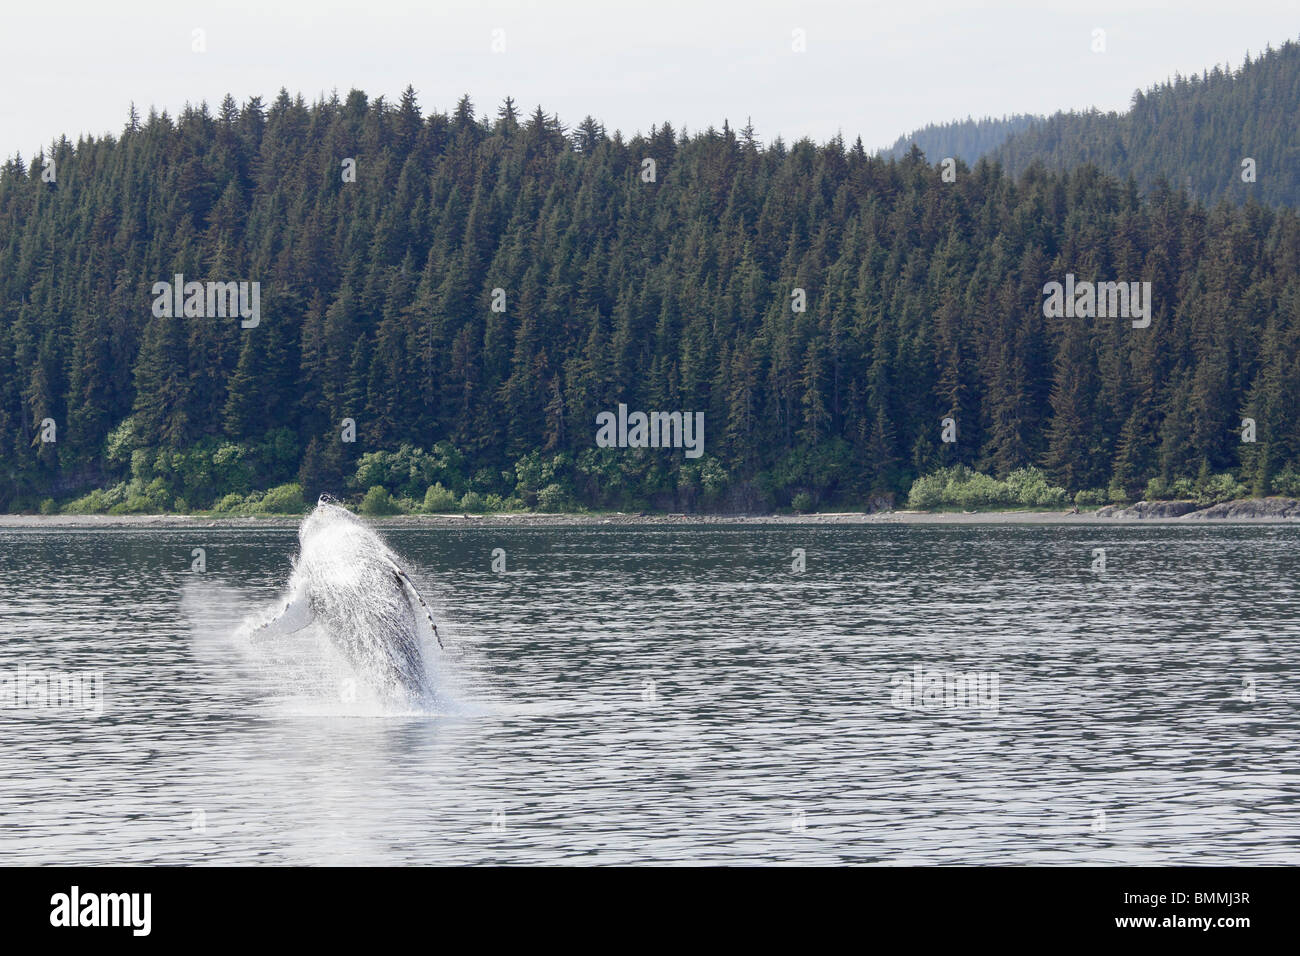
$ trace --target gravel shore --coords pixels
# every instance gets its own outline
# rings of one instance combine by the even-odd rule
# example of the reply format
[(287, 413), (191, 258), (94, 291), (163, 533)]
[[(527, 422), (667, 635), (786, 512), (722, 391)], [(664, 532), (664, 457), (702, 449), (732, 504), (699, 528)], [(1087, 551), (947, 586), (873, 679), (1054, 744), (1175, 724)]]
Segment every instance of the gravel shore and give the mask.
[[(1073, 525), (1156, 524), (1186, 524), (1190, 520), (1232, 524), (1294, 523), (1300, 520), (1298, 511), (1264, 506), (1251, 507), (1249, 502), (1236, 502), (1232, 508), (1221, 506), (1174, 516), (1147, 512), (1135, 508), (1071, 513), (1067, 511), (1026, 511), (932, 512), (901, 510), (872, 513), (850, 512), (797, 515), (764, 515), (742, 516), (621, 513), (559, 514), (530, 513), (470, 515), (459, 514), (409, 515), (370, 519), (389, 527), (479, 527), (760, 525), (871, 525), (876, 524), (1005, 525), (1069, 524)], [(293, 516), (221, 516), (164, 514), (108, 516), (46, 515), (0, 515), (0, 529), (100, 528), (295, 527), (301, 519)]]

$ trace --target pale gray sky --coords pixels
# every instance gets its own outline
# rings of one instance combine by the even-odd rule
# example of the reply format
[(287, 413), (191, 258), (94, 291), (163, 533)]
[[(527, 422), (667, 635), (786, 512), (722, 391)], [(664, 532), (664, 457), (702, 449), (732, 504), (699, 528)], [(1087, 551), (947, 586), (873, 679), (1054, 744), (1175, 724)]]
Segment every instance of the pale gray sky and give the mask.
[[(467, 92), (481, 115), (511, 94), (525, 111), (539, 104), (572, 126), (587, 113), (629, 134), (664, 120), (696, 130), (728, 120), (740, 127), (750, 115), (762, 139), (858, 135), (871, 150), (927, 122), (1018, 112), (1045, 113), (1061, 108), (1126, 108), (1133, 89), (1220, 63), (1239, 65), (1244, 54), (1300, 36), (1300, 0), (1157, 2), (1146, 0), (1008, 0), (1004, 2), (793, 0), (487, 0), (480, 2), (425, 0), (241, 0), (208, 4), (187, 0), (49, 0), (6, 5), (0, 24), (0, 155), (30, 157), (59, 134), (120, 132), (133, 99), (142, 113), (206, 99), (214, 107), (228, 91), (241, 102), (257, 93), (269, 101), (282, 85), (309, 98), (354, 87), (393, 98), (410, 82), (417, 89), (422, 108), (448, 110)], [(1092, 53), (1093, 30), (1105, 29), (1106, 52)], [(195, 29), (205, 30), (206, 52), (193, 52)], [(792, 50), (795, 29), (806, 35), (806, 53)], [(504, 52), (493, 52), (494, 29), (504, 31)]]

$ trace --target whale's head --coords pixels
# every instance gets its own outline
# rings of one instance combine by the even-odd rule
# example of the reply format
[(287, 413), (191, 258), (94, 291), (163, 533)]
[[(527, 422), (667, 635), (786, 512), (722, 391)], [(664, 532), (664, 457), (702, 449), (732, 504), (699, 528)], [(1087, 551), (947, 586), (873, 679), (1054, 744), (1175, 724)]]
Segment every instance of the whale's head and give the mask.
[(360, 524), (360, 520), (350, 511), (338, 504), (337, 500), (328, 495), (321, 495), (316, 506), (300, 525), (299, 532), (300, 544), (305, 550), (311, 541), (323, 530), (330, 528), (337, 528), (340, 522)]

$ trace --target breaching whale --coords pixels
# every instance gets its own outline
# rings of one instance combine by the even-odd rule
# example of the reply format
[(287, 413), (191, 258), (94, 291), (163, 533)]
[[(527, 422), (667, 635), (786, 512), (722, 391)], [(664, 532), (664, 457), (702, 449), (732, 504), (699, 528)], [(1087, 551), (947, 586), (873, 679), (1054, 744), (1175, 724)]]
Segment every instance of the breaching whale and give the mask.
[(409, 701), (429, 696), (428, 676), (421, 647), (430, 633), (440, 648), (442, 644), (433, 616), (398, 559), (375, 532), (352, 513), (322, 496), (314, 510), (304, 519), (299, 530), (300, 553), (295, 560), (284, 608), (255, 632), (255, 637), (291, 633), (315, 623), (382, 699)]

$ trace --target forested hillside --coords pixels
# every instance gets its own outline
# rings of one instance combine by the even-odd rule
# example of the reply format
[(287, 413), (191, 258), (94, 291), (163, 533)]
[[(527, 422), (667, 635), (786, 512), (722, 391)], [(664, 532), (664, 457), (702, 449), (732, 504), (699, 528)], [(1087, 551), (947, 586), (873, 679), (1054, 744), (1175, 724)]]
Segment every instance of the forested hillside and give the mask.
[[(0, 174), (0, 505), (11, 509), (60, 506), (99, 487), (78, 509), (203, 508), (300, 479), (307, 493), (384, 491), (451, 505), (719, 509), (860, 505), (872, 491), (906, 492), (917, 475), (960, 463), (1000, 476), (1032, 464), (1068, 489), (1139, 495), (1148, 483), (1233, 472), (1258, 491), (1292, 480), (1300, 459), (1300, 222), (1293, 212), (1255, 205), (1206, 208), (1158, 186), (1148, 196), (1091, 168), (1010, 178), (986, 163), (947, 182), (915, 152), (895, 163), (866, 155), (860, 143), (762, 143), (725, 125), (684, 138), (666, 124), (626, 140), (589, 118), (569, 129), (540, 110), (522, 118), (508, 101), (487, 121), (464, 98), (452, 113), (423, 116), (411, 89), (396, 104), (354, 93), (310, 105), (293, 96), (132, 119), (119, 137), (58, 144), (51, 156), (7, 163)], [(632, 410), (704, 412), (704, 451), (596, 447), (596, 415), (622, 403)], [(1145, 329), (1123, 318), (1044, 318), (1044, 284), (1084, 279), (1152, 283), (1153, 312)], [(260, 281), (260, 320), (156, 316), (154, 285), (179, 273), (188, 281)], [(1240, 441), (1242, 416), (1258, 420), (1258, 442)], [(1246, 121), (1278, 124), (1286, 119), (1256, 106)], [(356, 442), (340, 441), (344, 419), (355, 420)], [(955, 442), (942, 441), (943, 418), (955, 420)]]
[(1001, 145), (1011, 136), (1028, 129), (1044, 118), (1025, 114), (1016, 114), (999, 118), (985, 117), (978, 120), (969, 117), (964, 120), (928, 125), (898, 138), (892, 146), (879, 152), (883, 158), (903, 159), (914, 145), (932, 161), (936, 163), (947, 157), (958, 158), (971, 165)]
[[(1289, 41), (1277, 50), (1269, 50), (1234, 71), (1219, 67), (1134, 93), (1131, 109), (1124, 113), (1079, 112), (1059, 113), (1011, 137), (988, 154), (1015, 176), (1039, 160), (1055, 171), (1069, 169), (1092, 162), (1120, 178), (1134, 177), (1145, 192), (1162, 178), (1209, 203), (1223, 198), (1238, 204), (1253, 199), (1273, 205), (1300, 207), (1300, 45)], [(1243, 182), (1243, 160), (1254, 159), (1253, 182)]]

